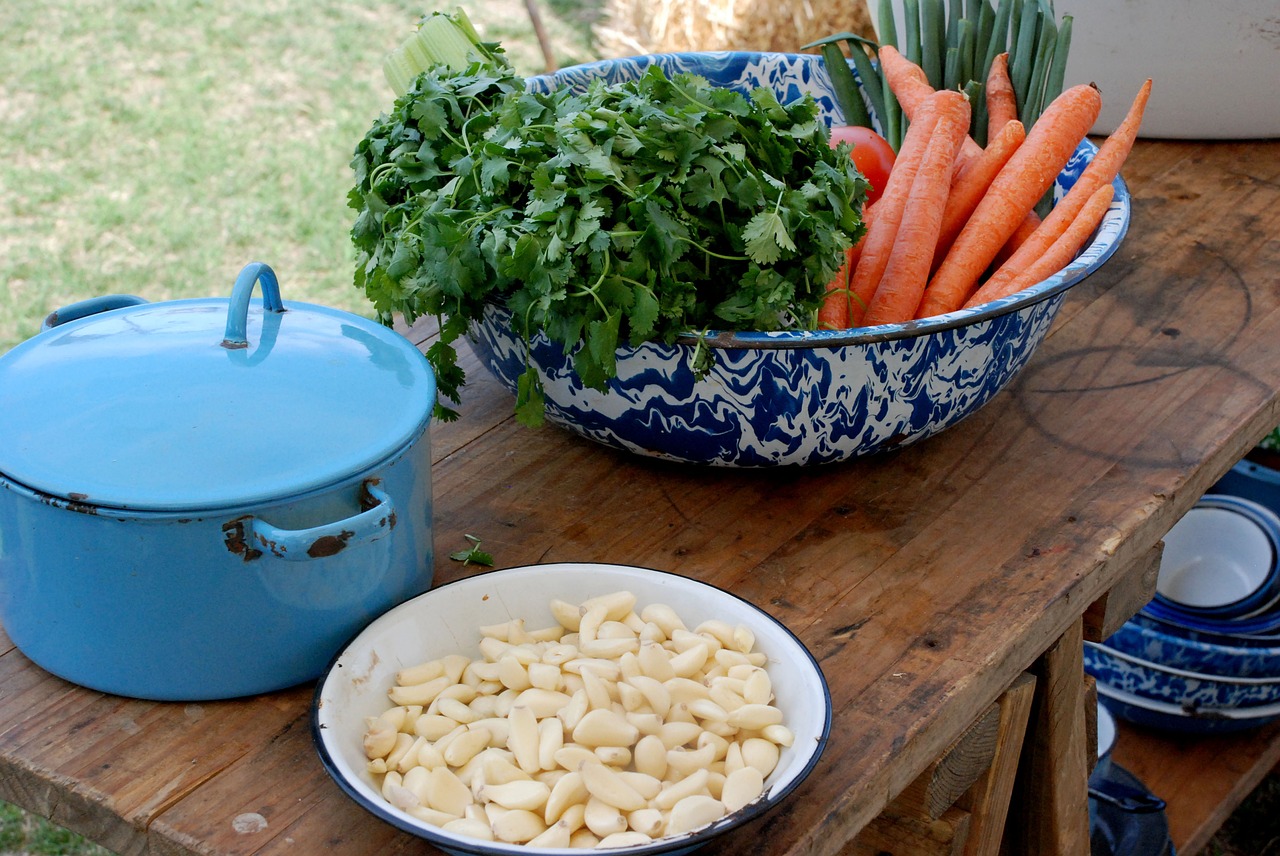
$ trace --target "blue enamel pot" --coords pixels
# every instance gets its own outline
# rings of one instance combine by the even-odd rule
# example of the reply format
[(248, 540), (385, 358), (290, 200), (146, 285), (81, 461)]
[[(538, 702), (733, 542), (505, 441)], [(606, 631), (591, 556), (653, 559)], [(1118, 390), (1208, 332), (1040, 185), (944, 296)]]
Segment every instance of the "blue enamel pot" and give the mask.
[(96, 690), (132, 697), (171, 701), (231, 698), (280, 689), (317, 678), (342, 644), (377, 615), (430, 587), (433, 571), (429, 421), (436, 394), (434, 377), (421, 352), (387, 327), (335, 309), (282, 300), (276, 275), (256, 262), (242, 270), (229, 297), (149, 303), (133, 298), (99, 298), (52, 314), (41, 333), (0, 357), (0, 619), (17, 648), (48, 672)]

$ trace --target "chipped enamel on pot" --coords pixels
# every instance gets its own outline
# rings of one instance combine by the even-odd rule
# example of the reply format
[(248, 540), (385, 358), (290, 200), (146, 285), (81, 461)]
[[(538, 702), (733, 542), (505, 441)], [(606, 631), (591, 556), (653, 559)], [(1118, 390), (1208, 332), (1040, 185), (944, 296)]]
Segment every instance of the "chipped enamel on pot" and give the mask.
[(40, 334), (0, 357), (0, 385), (7, 403), (0, 415), (0, 619), (15, 645), (39, 666), (72, 682), (120, 695), (165, 700), (229, 698), (279, 689), (316, 678), (340, 646), (375, 616), (430, 587), (433, 573), (429, 425), (436, 383), (423, 355), (403, 337), (376, 323), (326, 307), (282, 301), (275, 274), (257, 262), (242, 270), (230, 298), (146, 303), (133, 298), (100, 299), (53, 314)]

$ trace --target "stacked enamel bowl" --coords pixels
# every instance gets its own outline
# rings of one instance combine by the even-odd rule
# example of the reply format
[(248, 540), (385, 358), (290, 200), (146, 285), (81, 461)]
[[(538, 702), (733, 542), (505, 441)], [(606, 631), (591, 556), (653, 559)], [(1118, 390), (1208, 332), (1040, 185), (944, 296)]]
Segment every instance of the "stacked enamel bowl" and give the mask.
[(1096, 678), (1100, 699), (1117, 717), (1162, 730), (1205, 733), (1254, 728), (1280, 718), (1280, 519), (1274, 511), (1252, 500), (1224, 494), (1207, 494), (1171, 529), (1166, 538), (1155, 598), (1103, 644), (1085, 643), (1085, 669)]

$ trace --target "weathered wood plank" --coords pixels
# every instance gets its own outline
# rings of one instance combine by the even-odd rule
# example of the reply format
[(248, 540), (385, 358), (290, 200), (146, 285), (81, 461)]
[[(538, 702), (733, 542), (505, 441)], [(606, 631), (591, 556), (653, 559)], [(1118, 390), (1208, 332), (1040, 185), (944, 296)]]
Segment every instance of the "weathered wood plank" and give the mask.
[(971, 826), (964, 852), (967, 856), (998, 856), (1001, 850), (1007, 814), (1013, 791), (1033, 700), (1036, 680), (1033, 674), (1024, 671), (999, 699), (1000, 718), (995, 755), (989, 767), (957, 805), (971, 814)]
[(1165, 800), (1171, 838), (1178, 853), (1190, 856), (1202, 852), (1226, 819), (1280, 761), (1280, 724), (1272, 724), (1259, 729), (1232, 734), (1196, 737), (1159, 733), (1121, 721), (1117, 721), (1117, 738), (1112, 758), (1114, 762), (1133, 774), (1153, 793)]
[(899, 814), (891, 808), (876, 818), (848, 845), (841, 851), (840, 856), (961, 856), (971, 830), (971, 818), (968, 812), (953, 806), (945, 810), (938, 818), (928, 819), (912, 814)]
[(1119, 630), (1125, 623), (1150, 602), (1155, 595), (1164, 542), (1158, 542), (1127, 571), (1122, 574), (1120, 579), (1112, 589), (1091, 604), (1084, 614), (1084, 638), (1089, 641), (1102, 642)]
[(1000, 724), (1000, 708), (998, 703), (994, 703), (909, 785), (890, 804), (887, 810), (901, 816), (916, 817), (928, 821), (938, 820), (990, 767), (998, 747)]
[(1088, 808), (1086, 782), (1089, 770), (1083, 673), (1083, 636), (1079, 621), (1033, 666), (1037, 681), (1029, 731), (1010, 812), (1009, 835), (1011, 853), (1051, 853), (1066, 856), (1086, 856), (1089, 852)]

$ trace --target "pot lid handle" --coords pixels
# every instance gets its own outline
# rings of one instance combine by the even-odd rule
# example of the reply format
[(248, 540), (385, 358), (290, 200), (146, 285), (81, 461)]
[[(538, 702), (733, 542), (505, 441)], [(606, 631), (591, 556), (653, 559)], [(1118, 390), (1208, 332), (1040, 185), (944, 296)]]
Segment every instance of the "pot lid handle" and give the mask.
[(243, 267), (235, 282), (229, 301), (227, 321), (222, 347), (232, 350), (244, 349), (248, 347), (247, 330), (249, 302), (255, 285), (261, 282), (264, 311), (279, 313), (284, 311), (276, 275), (266, 263), (252, 262)]

